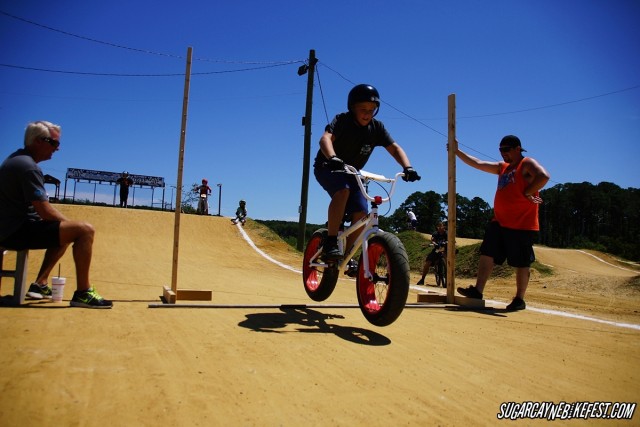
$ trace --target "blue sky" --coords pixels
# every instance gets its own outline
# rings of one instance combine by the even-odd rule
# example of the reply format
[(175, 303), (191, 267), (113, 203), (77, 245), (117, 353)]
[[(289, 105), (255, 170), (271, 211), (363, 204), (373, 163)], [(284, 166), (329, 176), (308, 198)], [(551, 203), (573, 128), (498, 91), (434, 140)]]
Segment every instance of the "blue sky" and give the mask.
[[(298, 77), (297, 70), (313, 48), (319, 60), (314, 92), (312, 138), (312, 158), (327, 120), (346, 109), (346, 95), (354, 83), (373, 83), (379, 90), (384, 103), (378, 116), (405, 150), (423, 179), (415, 184), (399, 183), (392, 210), (414, 191), (447, 192), (447, 96), (457, 94), (457, 134), (464, 150), (481, 158), (498, 160), (498, 141), (506, 134), (518, 134), (529, 153), (548, 169), (555, 183), (611, 181), (622, 187), (640, 187), (637, 162), (640, 152), (640, 8), (638, 0), (434, 1), (428, 0), (368, 1), (195, 1), (167, 2), (126, 0), (104, 2), (0, 0), (0, 83), (0, 157), (4, 157), (22, 145), (24, 127), (29, 121), (43, 119), (63, 125), (61, 150), (49, 161), (41, 163), (44, 172), (63, 180), (68, 167), (165, 177), (167, 202), (176, 182), (187, 47), (194, 48), (183, 176), (185, 186), (207, 177), (214, 190), (211, 211), (218, 212), (216, 183), (222, 183), (222, 215), (232, 216), (240, 198), (247, 199), (250, 218), (297, 220), (300, 199), (307, 76)], [(492, 204), (497, 179), (458, 162), (457, 192), (468, 198), (480, 197)], [(308, 222), (324, 223), (329, 199), (311, 176), (309, 188)], [(384, 149), (377, 149), (365, 169), (390, 176), (399, 169)], [(114, 187), (97, 186), (99, 197), (112, 201)], [(94, 185), (78, 184), (76, 191), (93, 196)], [(135, 189), (138, 202), (150, 197), (150, 191)]]

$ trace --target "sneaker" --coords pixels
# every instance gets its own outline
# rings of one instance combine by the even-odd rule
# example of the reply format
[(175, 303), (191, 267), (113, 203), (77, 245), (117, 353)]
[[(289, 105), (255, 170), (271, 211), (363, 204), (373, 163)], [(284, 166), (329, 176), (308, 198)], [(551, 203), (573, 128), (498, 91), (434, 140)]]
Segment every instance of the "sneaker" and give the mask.
[(335, 244), (330, 244), (326, 247), (323, 247), (323, 251), (322, 258), (326, 260), (338, 260), (343, 258), (343, 255), (338, 246), (336, 242)]
[(102, 309), (112, 308), (113, 304), (112, 301), (106, 300), (99, 295), (93, 288), (83, 291), (75, 291), (72, 299), (70, 303), (71, 306), (74, 307), (91, 308)]
[(510, 304), (506, 306), (506, 311), (514, 311), (523, 310), (526, 308), (526, 304), (524, 300), (518, 297), (515, 297)]
[(358, 262), (351, 258), (347, 265), (347, 269), (345, 272), (346, 275), (350, 277), (356, 277), (358, 273)]
[(457, 287), (457, 292), (466, 297), (477, 299), (483, 299), (483, 294), (479, 292), (475, 286), (471, 285), (466, 288)]
[(418, 286), (424, 285), (424, 280), (423, 278), (419, 280), (416, 284)]
[(30, 286), (26, 294), (26, 296), (32, 299), (40, 300), (44, 298), (47, 299), (52, 299), (52, 289), (47, 285), (41, 285), (34, 282)]

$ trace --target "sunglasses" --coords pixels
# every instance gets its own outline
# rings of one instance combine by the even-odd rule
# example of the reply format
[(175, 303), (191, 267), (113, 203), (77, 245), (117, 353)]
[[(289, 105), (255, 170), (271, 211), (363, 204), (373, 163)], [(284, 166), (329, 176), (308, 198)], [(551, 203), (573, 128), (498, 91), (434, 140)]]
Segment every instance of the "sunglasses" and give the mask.
[(515, 147), (499, 147), (499, 151), (502, 153), (504, 153), (508, 152), (514, 148)]
[(60, 141), (49, 137), (41, 137), (40, 139), (48, 143), (57, 149), (60, 145)]

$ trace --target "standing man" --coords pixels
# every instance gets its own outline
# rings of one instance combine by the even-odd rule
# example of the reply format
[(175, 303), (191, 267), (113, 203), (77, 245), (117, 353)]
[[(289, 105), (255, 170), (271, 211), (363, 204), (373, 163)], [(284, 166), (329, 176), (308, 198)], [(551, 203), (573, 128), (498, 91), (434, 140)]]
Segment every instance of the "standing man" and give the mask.
[(494, 200), (494, 217), (488, 226), (480, 250), (480, 257), (476, 281), (476, 285), (457, 289), (460, 294), (472, 298), (482, 299), (485, 285), (493, 269), (494, 264), (501, 265), (506, 258), (509, 265), (516, 268), (516, 295), (510, 304), (506, 306), (507, 311), (523, 310), (527, 307), (524, 299), (530, 276), (530, 265), (535, 259), (533, 248), (534, 237), (539, 230), (538, 207), (542, 200), (539, 196), (539, 192), (546, 184), (551, 176), (534, 158), (522, 156), (524, 150), (518, 137), (508, 134), (500, 141), (499, 149), (504, 161), (496, 162), (482, 161), (458, 149), (455, 154), (465, 163), (479, 170), (498, 175), (498, 185)]
[(126, 208), (128, 204), (129, 187), (134, 185), (134, 183), (128, 172), (124, 171), (121, 176), (116, 182), (120, 185), (120, 207)]
[(25, 132), (24, 147), (11, 154), (0, 166), (0, 245), (14, 250), (29, 249), (46, 249), (44, 259), (36, 280), (29, 288), (27, 295), (33, 299), (51, 298), (52, 290), (47, 284), (49, 275), (66, 250), (69, 245), (73, 244), (73, 254), (76, 270), (77, 288), (70, 303), (73, 307), (96, 308), (112, 308), (112, 302), (102, 298), (90, 285), (89, 273), (95, 231), (92, 225), (85, 222), (71, 221), (49, 203), (44, 184), (44, 177), (38, 163), (50, 159), (59, 148), (61, 130), (60, 126), (44, 121), (37, 121), (28, 124)]

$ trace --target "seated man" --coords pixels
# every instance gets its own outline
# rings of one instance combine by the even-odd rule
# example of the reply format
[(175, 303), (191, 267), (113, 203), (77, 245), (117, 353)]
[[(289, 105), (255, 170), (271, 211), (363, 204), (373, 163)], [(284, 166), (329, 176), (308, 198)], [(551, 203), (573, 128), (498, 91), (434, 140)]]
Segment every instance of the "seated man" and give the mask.
[(11, 154), (0, 166), (0, 245), (14, 250), (29, 249), (46, 249), (44, 259), (36, 280), (28, 290), (27, 296), (34, 299), (51, 298), (52, 290), (47, 284), (49, 275), (70, 244), (73, 244), (73, 256), (76, 268), (77, 288), (70, 303), (73, 307), (96, 308), (112, 308), (112, 302), (102, 298), (90, 285), (89, 274), (95, 230), (89, 223), (69, 220), (49, 203), (44, 184), (43, 172), (37, 163), (51, 159), (53, 153), (59, 149), (61, 127), (45, 121), (38, 121), (28, 124), (25, 132), (24, 147)]

